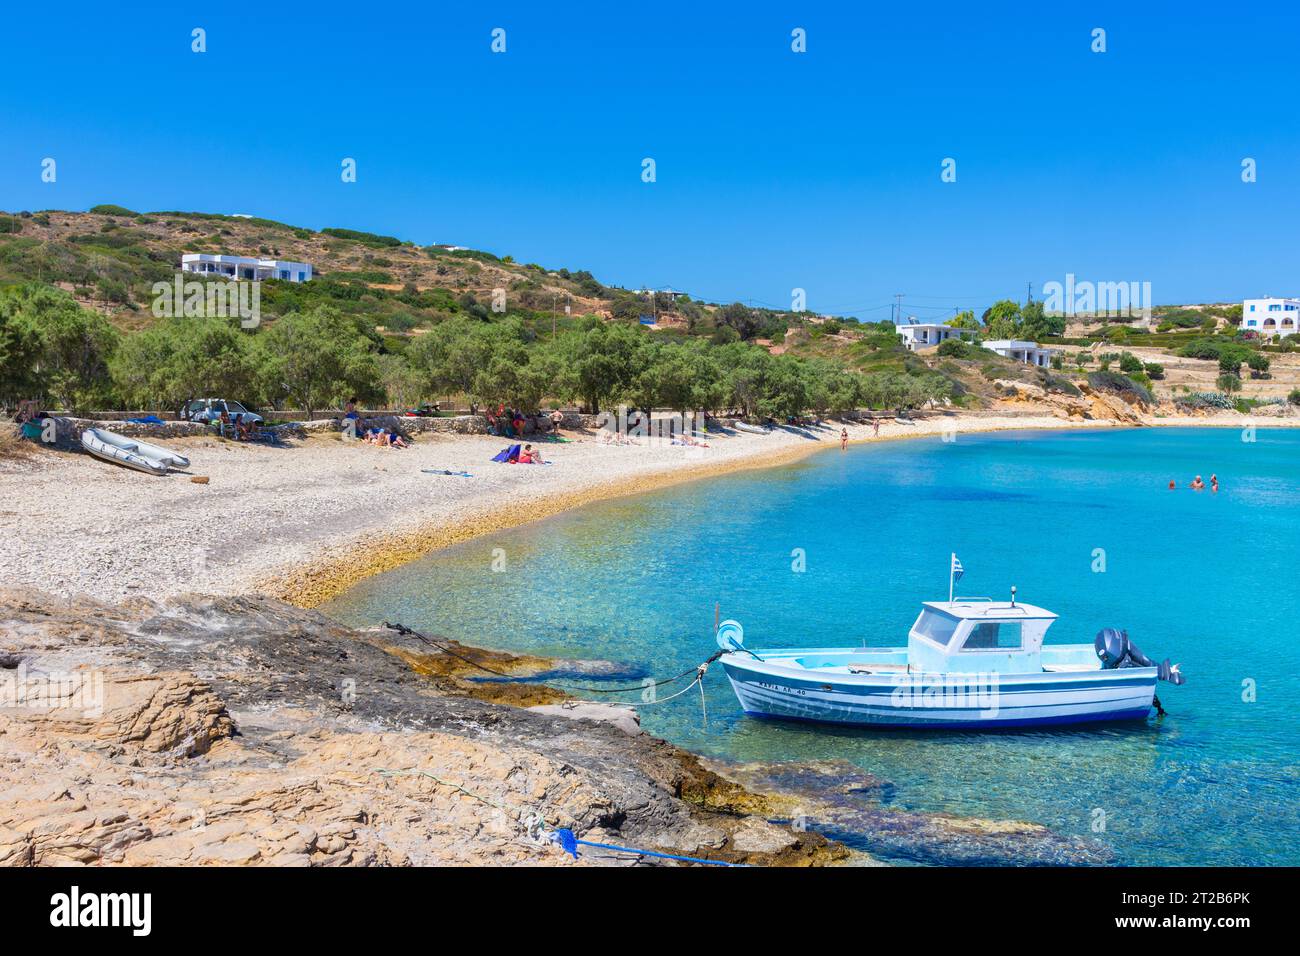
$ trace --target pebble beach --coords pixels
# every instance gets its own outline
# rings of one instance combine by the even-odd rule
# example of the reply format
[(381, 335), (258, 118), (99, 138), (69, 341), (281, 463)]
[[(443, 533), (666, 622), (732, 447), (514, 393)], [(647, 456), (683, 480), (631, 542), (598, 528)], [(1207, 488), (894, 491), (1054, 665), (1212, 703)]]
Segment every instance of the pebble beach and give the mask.
[[(492, 436), (424, 434), (408, 449), (386, 449), (348, 441), (331, 432), (277, 448), (206, 438), (171, 439), (165, 443), (191, 459), (191, 468), (160, 477), (143, 474), (81, 454), (40, 448), (0, 463), (0, 492), (11, 505), (0, 512), (0, 536), (21, 543), (21, 559), (9, 565), (9, 581), (55, 594), (115, 601), (137, 596), (158, 599), (186, 593), (214, 595), (261, 593), (304, 607), (315, 607), (362, 579), (451, 544), (558, 513), (599, 499), (641, 493), (671, 484), (745, 468), (766, 467), (839, 446), (840, 422), (817, 429), (778, 429), (763, 435), (739, 432), (705, 437), (706, 449), (647, 439), (628, 445), (603, 444), (594, 434), (569, 433), (567, 443), (539, 443), (547, 465), (507, 465), (490, 461), (506, 441)], [(847, 424), (851, 442), (939, 436), (952, 428), (967, 432), (1023, 428), (1110, 427), (1113, 421), (1072, 422), (1046, 414), (935, 418), (882, 422), (878, 437), (867, 424)], [(424, 470), (468, 472), (470, 477), (429, 473)], [(43, 515), (50, 516), (45, 532), (38, 531)]]

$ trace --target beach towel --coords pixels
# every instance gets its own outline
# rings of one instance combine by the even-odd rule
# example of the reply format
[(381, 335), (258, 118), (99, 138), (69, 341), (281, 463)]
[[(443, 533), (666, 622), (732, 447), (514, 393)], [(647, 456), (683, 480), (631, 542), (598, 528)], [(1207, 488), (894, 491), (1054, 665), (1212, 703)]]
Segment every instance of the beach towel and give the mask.
[(490, 460), (505, 463), (517, 461), (522, 447), (520, 444), (514, 444), (504, 449)]
[(458, 472), (444, 469), (420, 469), (424, 473), (449, 476), (468, 477), (474, 477), (470, 473), (463, 471)]
[(164, 423), (162, 419), (154, 415), (147, 416), (127, 419), (128, 423), (161, 424)]

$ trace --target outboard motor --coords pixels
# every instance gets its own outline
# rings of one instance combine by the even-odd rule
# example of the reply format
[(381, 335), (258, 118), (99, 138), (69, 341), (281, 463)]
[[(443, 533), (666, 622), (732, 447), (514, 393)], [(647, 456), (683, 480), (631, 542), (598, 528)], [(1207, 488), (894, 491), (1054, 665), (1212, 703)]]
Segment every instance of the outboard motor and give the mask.
[(1127, 631), (1108, 627), (1098, 632), (1094, 646), (1103, 669), (1111, 669), (1129, 667), (1156, 667), (1158, 671), (1158, 679), (1177, 685), (1185, 684), (1185, 678), (1180, 671), (1178, 664), (1171, 664), (1167, 658), (1158, 664), (1144, 655), (1139, 648), (1130, 641)]

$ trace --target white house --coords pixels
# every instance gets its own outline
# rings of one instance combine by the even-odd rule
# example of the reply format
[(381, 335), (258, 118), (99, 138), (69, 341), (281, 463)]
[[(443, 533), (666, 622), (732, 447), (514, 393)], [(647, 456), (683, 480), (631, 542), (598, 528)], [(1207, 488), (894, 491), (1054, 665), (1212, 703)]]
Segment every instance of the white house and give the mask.
[(239, 280), (253, 280), (278, 279), (295, 282), (304, 282), (312, 279), (313, 267), (307, 263), (262, 258), (209, 254), (183, 254), (181, 268), (183, 272), (227, 277)]
[(1254, 331), (1263, 336), (1273, 336), (1284, 337), (1295, 333), (1300, 326), (1300, 299), (1286, 298), (1245, 299), (1243, 306), (1241, 329), (1245, 331)]
[(906, 323), (896, 324), (897, 333), (902, 336), (905, 347), (911, 351), (935, 346), (948, 339), (975, 335), (977, 330), (953, 327), (938, 323), (920, 323), (910, 318)]
[(1046, 367), (1050, 365), (1052, 357), (1061, 350), (1043, 347), (1032, 341), (1018, 340), (993, 340), (984, 342), (983, 347), (993, 351), (1002, 356), (1032, 365), (1042, 367)]

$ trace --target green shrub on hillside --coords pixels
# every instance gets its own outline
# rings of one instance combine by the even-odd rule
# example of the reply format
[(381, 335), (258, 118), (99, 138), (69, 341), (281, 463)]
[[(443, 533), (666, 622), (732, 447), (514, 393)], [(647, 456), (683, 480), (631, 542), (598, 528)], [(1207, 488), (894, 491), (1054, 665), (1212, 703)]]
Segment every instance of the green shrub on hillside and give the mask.
[(386, 236), (355, 230), (339, 228), (324, 228), (321, 233), (340, 239), (357, 242), (376, 248), (386, 248), (399, 247), (403, 244), (398, 238)]
[(140, 214), (121, 206), (113, 204), (100, 204), (90, 208), (89, 212), (93, 214), (119, 216), (134, 217)]
[(1087, 380), (1093, 388), (1122, 396), (1135, 398), (1146, 404), (1153, 404), (1153, 396), (1147, 388), (1133, 379), (1121, 373), (1107, 370), (1101, 370), (1089, 373)]

